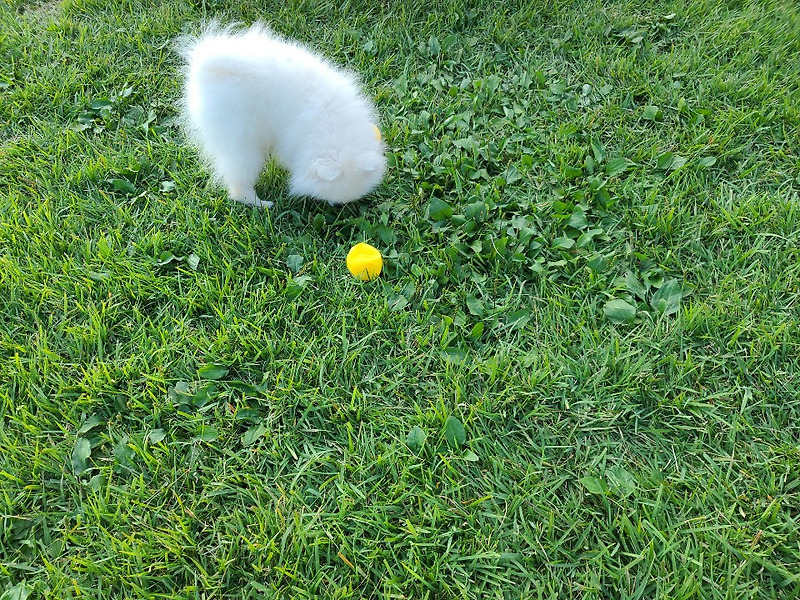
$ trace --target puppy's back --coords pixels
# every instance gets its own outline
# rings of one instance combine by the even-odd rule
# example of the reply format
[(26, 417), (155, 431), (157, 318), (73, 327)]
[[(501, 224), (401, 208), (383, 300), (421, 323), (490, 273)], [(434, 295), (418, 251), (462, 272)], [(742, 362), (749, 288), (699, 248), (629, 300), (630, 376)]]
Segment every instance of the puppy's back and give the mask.
[(245, 30), (238, 30), (232, 27), (221, 27), (212, 23), (199, 37), (189, 39), (180, 50), (186, 61), (190, 80), (248, 77), (262, 79), (296, 79), (304, 76), (317, 79), (335, 77), (352, 82), (352, 77), (317, 54), (294, 42), (284, 40), (261, 24), (256, 24)]

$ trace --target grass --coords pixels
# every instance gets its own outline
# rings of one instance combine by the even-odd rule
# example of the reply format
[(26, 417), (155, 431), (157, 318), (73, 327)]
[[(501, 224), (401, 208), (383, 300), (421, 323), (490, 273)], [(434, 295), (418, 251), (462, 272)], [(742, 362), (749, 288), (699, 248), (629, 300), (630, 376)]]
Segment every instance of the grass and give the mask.
[[(689, 0), (460, 3), (294, 1), (249, 3), (66, 0), (52, 5), (6, 0), (0, 12), (0, 599), (47, 598), (571, 598), (768, 599), (800, 596), (800, 137), (800, 9), (790, 0), (739, 2)], [(258, 192), (277, 203), (270, 213), (233, 204), (213, 185), (174, 124), (180, 84), (170, 40), (210, 17), (248, 22), (260, 17), (358, 71), (380, 107), (391, 166), (385, 182), (370, 199), (339, 210), (285, 194), (285, 174), (268, 168)], [(343, 259), (352, 244), (365, 240), (380, 248), (387, 260), (381, 279), (364, 285), (347, 274)]]

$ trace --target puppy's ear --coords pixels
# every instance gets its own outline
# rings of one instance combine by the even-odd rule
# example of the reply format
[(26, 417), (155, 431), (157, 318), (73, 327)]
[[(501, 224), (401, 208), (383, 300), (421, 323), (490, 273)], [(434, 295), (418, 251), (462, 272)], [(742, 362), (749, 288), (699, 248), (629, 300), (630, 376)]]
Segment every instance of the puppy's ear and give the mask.
[(338, 161), (330, 157), (322, 157), (314, 160), (312, 164), (312, 170), (318, 178), (324, 181), (331, 182), (337, 179), (342, 174), (342, 168)]
[(383, 161), (383, 157), (379, 154), (375, 153), (368, 153), (360, 156), (357, 164), (359, 169), (365, 172), (372, 172), (378, 169), (381, 165)]

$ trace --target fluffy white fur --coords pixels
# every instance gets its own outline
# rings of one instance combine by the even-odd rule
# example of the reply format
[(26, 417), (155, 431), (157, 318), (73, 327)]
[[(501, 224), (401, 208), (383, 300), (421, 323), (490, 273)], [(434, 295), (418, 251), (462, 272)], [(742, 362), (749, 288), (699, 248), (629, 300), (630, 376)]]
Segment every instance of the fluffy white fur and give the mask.
[(360, 90), (355, 77), (295, 42), (281, 39), (261, 24), (242, 30), (211, 25), (200, 37), (181, 40), (179, 49), (186, 61), (185, 95), (183, 101), (184, 120), (190, 135), (210, 164), (217, 178), (225, 185), (231, 198), (244, 204), (269, 207), (273, 204), (257, 197), (253, 186), (271, 156), (290, 173), (290, 194), (311, 196), (335, 204), (351, 202), (372, 191), (381, 182), (386, 166), (383, 144), (376, 133), (377, 116), (373, 107)]

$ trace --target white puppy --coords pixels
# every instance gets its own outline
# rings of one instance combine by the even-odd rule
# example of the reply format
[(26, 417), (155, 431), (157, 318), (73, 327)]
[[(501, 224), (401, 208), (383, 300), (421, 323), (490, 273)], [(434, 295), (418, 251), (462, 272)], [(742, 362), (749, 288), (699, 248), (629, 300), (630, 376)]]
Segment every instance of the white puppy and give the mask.
[(355, 77), (294, 42), (282, 40), (262, 25), (257, 24), (245, 30), (212, 26), (199, 37), (181, 40), (179, 48), (187, 63), (183, 115), (189, 133), (233, 199), (245, 204), (270, 207), (272, 203), (257, 198), (254, 186), (268, 159), (273, 156), (290, 174), (290, 194), (311, 196), (335, 204), (351, 202), (367, 194), (379, 184), (385, 172), (386, 164), (375, 109), (359, 89)]

